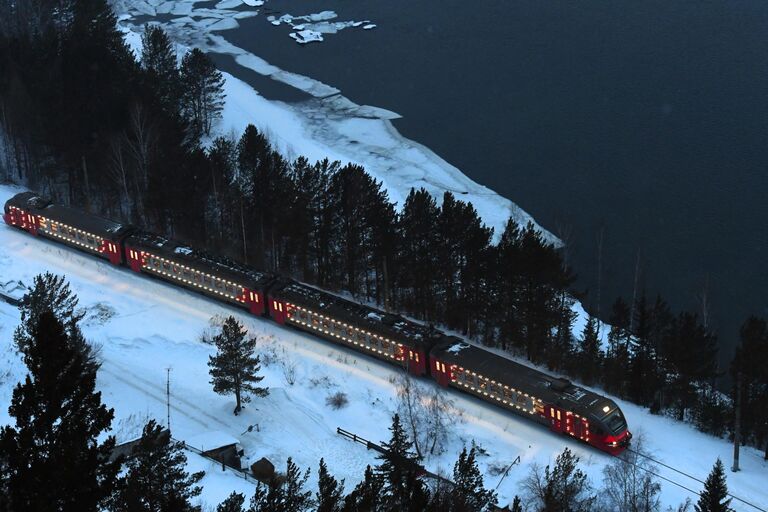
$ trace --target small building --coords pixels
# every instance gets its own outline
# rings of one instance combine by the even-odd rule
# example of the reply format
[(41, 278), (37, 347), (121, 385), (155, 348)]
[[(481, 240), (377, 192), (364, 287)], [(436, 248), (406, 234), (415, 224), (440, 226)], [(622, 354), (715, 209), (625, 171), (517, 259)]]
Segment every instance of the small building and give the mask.
[(241, 462), (240, 457), (244, 454), (238, 439), (225, 432), (219, 431), (212, 431), (203, 433), (185, 439), (186, 445), (200, 450), (203, 455), (222, 463), (227, 466), (240, 470), (241, 468)]
[(258, 480), (263, 483), (267, 483), (275, 477), (275, 467), (269, 460), (263, 457), (251, 465), (251, 471), (254, 477)]
[[(124, 460), (131, 457), (135, 446), (138, 445), (142, 438), (138, 437), (129, 441), (116, 445), (110, 453), (109, 461), (113, 461), (120, 457)], [(167, 442), (170, 436), (170, 432), (167, 428), (161, 431), (159, 440), (164, 443)]]

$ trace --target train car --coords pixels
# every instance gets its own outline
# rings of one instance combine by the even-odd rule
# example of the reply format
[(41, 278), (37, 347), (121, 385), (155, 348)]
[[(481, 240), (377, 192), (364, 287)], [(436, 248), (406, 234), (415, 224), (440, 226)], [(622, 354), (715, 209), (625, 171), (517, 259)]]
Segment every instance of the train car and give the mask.
[(265, 315), (266, 289), (275, 278), (272, 274), (258, 271), (223, 257), (214, 256), (167, 238), (146, 232), (134, 232), (123, 241), (127, 267), (134, 271), (151, 275), (213, 298), (247, 309), (253, 314), (259, 316)]
[(279, 323), (310, 332), (325, 339), (348, 346), (359, 351), (390, 363), (402, 366), (415, 375), (425, 375), (428, 354), (431, 347), (443, 337), (442, 333), (430, 327), (409, 321), (399, 316), (386, 313), (285, 278), (270, 288), (268, 296), (270, 316)]
[(569, 435), (614, 455), (621, 453), (629, 444), (631, 437), (626, 421), (619, 407), (610, 399), (572, 384), (568, 380), (551, 376), (478, 347), (470, 345), (455, 337), (448, 337), (432, 348), (429, 355), (430, 373), (439, 385), (454, 387), (484, 400), (548, 426), (553, 431)]
[(16, 195), (7, 201), (4, 207), (3, 219), (7, 224), (27, 231), (33, 235), (52, 239), (105, 259), (116, 265), (120, 265), (125, 261), (121, 248), (122, 240), (132, 231), (131, 227), (77, 209), (51, 203), (49, 200), (31, 192), (25, 192)]

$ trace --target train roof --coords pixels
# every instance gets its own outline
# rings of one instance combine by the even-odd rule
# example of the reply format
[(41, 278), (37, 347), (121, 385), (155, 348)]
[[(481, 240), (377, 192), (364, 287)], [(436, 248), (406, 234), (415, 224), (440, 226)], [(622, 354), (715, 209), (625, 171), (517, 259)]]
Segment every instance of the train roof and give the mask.
[(252, 288), (261, 286), (274, 279), (273, 274), (258, 270), (225, 257), (210, 254), (206, 252), (189, 246), (181, 242), (144, 231), (137, 231), (126, 238), (126, 244), (138, 249), (144, 249), (156, 255), (166, 259), (215, 276), (227, 279), (240, 285)]
[(451, 336), (433, 348), (431, 354), (442, 362), (453, 364), (505, 385), (530, 394), (546, 403), (557, 405), (582, 415), (591, 414), (599, 418), (606, 414), (600, 410), (607, 405), (612, 408), (616, 407), (615, 403), (603, 396), (575, 385), (566, 379), (555, 377), (463, 341)]
[(352, 301), (310, 286), (305, 284), (287, 280), (283, 283), (273, 288), (271, 293), (294, 304), (323, 313), (332, 318), (341, 320), (395, 341), (408, 343), (412, 346), (417, 346), (428, 351), (444, 334), (432, 327), (408, 320), (398, 315), (387, 313), (369, 306)]
[(92, 214), (76, 208), (51, 203), (49, 199), (32, 192), (24, 192), (16, 195), (8, 200), (6, 204), (52, 220), (96, 235), (106, 239), (113, 240), (129, 231), (130, 226)]

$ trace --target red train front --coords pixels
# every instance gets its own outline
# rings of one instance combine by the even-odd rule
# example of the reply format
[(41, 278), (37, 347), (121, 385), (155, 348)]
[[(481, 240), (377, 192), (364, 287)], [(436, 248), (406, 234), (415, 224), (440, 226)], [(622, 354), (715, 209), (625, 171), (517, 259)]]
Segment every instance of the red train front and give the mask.
[(632, 436), (627, 427), (627, 423), (619, 407), (612, 400), (585, 389), (574, 385), (567, 380), (554, 377), (478, 347), (470, 345), (455, 337), (447, 337), (430, 351), (429, 369), (432, 376), (440, 385), (454, 387), (501, 407), (548, 426), (552, 431), (570, 436), (614, 455), (621, 453), (628, 446)]

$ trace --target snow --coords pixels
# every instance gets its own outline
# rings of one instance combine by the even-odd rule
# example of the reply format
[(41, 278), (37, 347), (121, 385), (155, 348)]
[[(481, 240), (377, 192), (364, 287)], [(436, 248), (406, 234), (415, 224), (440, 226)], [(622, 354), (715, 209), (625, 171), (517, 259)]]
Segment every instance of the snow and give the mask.
[(464, 343), (457, 343), (448, 348), (446, 351), (455, 354), (457, 354), (462, 350), (469, 347), (469, 345)]
[(239, 439), (224, 431), (208, 431), (189, 437), (185, 440), (186, 444), (202, 451), (206, 451), (223, 447), (237, 444), (239, 443)]
[(192, 254), (193, 250), (193, 249), (184, 246), (180, 246), (174, 249), (174, 253), (183, 255), (187, 255)]
[[(197, 295), (114, 266), (101, 260), (0, 224), (0, 283), (31, 283), (34, 275), (46, 271), (65, 274), (89, 314), (84, 330), (87, 338), (100, 347), (102, 362), (97, 384), (106, 405), (115, 408), (114, 431), (121, 440), (135, 438), (148, 417), (166, 423), (166, 368), (170, 368), (172, 436), (190, 443), (201, 434), (237, 440), (244, 450), (243, 467), (265, 456), (281, 470), (290, 455), (301, 468), (312, 467), (311, 486), (316, 486), (317, 463), (322, 456), (335, 476), (346, 479), (349, 490), (361, 479), (367, 464), (376, 464), (375, 453), (336, 434), (337, 426), (375, 442), (387, 440), (391, 414), (397, 409), (395, 379), (400, 372), (389, 365)], [(476, 440), (489, 454), (478, 459), (488, 487), (496, 487), (501, 477), (491, 468), (506, 467), (519, 455), (523, 463), (513, 466), (498, 490), (504, 504), (520, 491), (519, 482), (527, 475), (530, 463), (550, 464), (566, 445), (582, 459), (581, 466), (599, 488), (602, 468), (613, 460), (610, 456), (547, 430), (543, 427), (451, 389), (455, 416), (445, 454), (426, 458), (427, 470), (449, 473), (462, 447)], [(254, 398), (237, 417), (233, 415), (234, 398), (213, 393), (206, 362), (215, 349), (199, 340), (200, 333), (208, 327), (211, 315), (235, 315), (259, 341), (258, 349), (262, 358), (264, 382), (271, 390), (266, 398)], [(697, 432), (691, 426), (649, 414), (646, 409), (618, 400), (635, 435), (644, 434), (653, 457), (704, 480), (717, 456), (729, 465), (732, 447), (727, 441)], [(12, 344), (12, 334), (19, 321), (18, 310), (0, 302), (0, 424), (10, 423), (7, 408), (15, 385), (27, 372)], [(741, 454), (742, 472), (727, 474), (730, 492), (767, 509), (768, 505), (768, 465), (759, 451), (745, 447)], [(232, 471), (188, 452), (189, 471), (206, 470), (200, 504), (214, 506), (234, 490), (251, 496), (254, 486)], [(675, 506), (689, 496), (686, 491), (662, 481), (662, 504)], [(340, 391), (347, 394), (349, 404), (337, 411), (326, 405), (326, 397)], [(661, 467), (658, 473), (695, 490), (702, 485)], [(0, 205), (20, 189), (0, 185)], [(288, 384), (285, 368), (294, 365), (296, 373), (294, 385)], [(753, 509), (734, 501), (733, 506), (739, 512)], [(417, 384), (430, 388), (431, 382), (422, 378)]]

